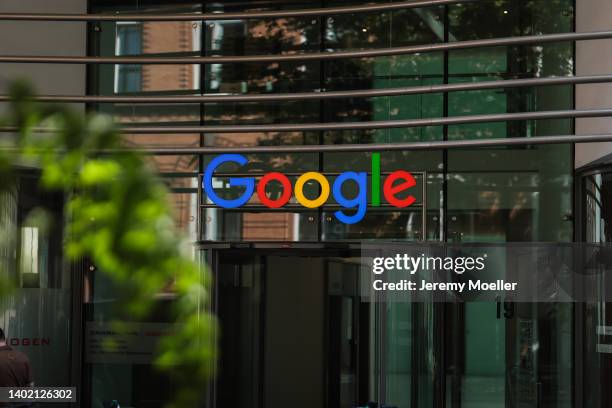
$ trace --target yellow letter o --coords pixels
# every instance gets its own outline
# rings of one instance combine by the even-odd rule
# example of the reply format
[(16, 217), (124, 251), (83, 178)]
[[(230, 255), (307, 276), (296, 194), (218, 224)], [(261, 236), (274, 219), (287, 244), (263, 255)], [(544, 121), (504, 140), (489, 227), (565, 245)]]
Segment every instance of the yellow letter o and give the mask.
[[(330, 186), (328, 181), (322, 174), (315, 172), (307, 172), (298, 178), (295, 184), (294, 193), (297, 200), (300, 204), (307, 208), (317, 208), (323, 205), (327, 200), (330, 194)], [(315, 180), (321, 185), (321, 191), (319, 197), (313, 200), (311, 200), (305, 197), (303, 190), (305, 183), (310, 180)]]

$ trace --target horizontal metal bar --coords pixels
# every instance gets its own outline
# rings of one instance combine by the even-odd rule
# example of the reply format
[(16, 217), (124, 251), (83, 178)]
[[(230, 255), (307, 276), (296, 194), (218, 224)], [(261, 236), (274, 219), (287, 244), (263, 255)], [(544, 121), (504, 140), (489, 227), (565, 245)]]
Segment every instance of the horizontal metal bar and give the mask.
[(120, 130), (127, 134), (164, 134), (187, 133), (244, 133), (322, 131), (341, 130), (364, 130), (420, 127), (450, 125), (468, 124), (488, 122), (576, 118), (593, 117), (605, 117), (612, 116), (612, 108), (605, 109), (583, 110), (569, 110), (496, 114), (459, 116), (453, 117), (381, 121), (349, 122), (317, 123), (285, 124), (255, 125), (235, 125), (171, 127), (125, 127)]
[[(281, 212), (289, 210), (293, 211), (297, 210), (312, 211), (317, 209), (308, 208), (298, 204), (288, 204), (279, 208), (272, 208), (256, 204), (246, 204), (246, 205), (233, 209), (238, 211), (253, 210), (269, 210), (275, 212)], [(423, 207), (422, 203), (416, 203), (406, 208), (400, 208), (387, 204), (382, 204), (378, 207), (374, 207), (369, 204), (367, 208), (371, 210), (375, 209), (385, 210), (394, 209), (397, 211), (404, 211), (411, 208), (421, 208)], [(343, 207), (337, 204), (323, 204), (320, 208), (324, 210), (328, 210), (347, 209)], [(199, 208), (216, 208), (226, 210), (233, 210), (231, 209), (221, 208), (215, 204), (200, 204)]]
[(601, 134), (597, 135), (567, 135), (493, 139), (437, 141), (425, 142), (383, 143), (363, 144), (327, 145), (279, 146), (229, 147), (172, 148), (142, 148), (129, 150), (146, 154), (161, 155), (184, 155), (237, 153), (248, 154), (313, 153), (318, 152), (324, 153), (337, 152), (367, 152), (439, 150), (490, 147), (503, 147), (514, 146), (583, 143), (612, 142), (612, 134)]
[(92, 22), (99, 21), (181, 21), (228, 20), (274, 18), (303, 17), (378, 12), (446, 5), (452, 4), (473, 2), (479, 0), (418, 0), (393, 3), (357, 5), (335, 7), (304, 9), (290, 10), (233, 12), (192, 13), (176, 14), (117, 14), (113, 15), (103, 14), (74, 14), (0, 13), (0, 20), (15, 21), (88, 21)]
[[(457, 149), (491, 147), (501, 147), (535, 145), (612, 142), (612, 134), (596, 134), (594, 135), (568, 135), (489, 139), (436, 141), (424, 142), (384, 143), (360, 144), (330, 145), (275, 146), (229, 147), (166, 148), (131, 148), (124, 150), (102, 150), (94, 153), (101, 154), (114, 154), (128, 151), (137, 153), (153, 155), (196, 155), (234, 153), (251, 154), (309, 153), (370, 152), (397, 151), (412, 151)], [(0, 148), (0, 152), (7, 152), (14, 153), (19, 151), (18, 148)]]
[(612, 31), (601, 31), (599, 32), (569, 33), (523, 36), (489, 39), (461, 41), (446, 43), (428, 44), (398, 47), (345, 51), (334, 51), (282, 54), (226, 56), (176, 57), (145, 57), (115, 56), (107, 57), (85, 56), (0, 56), (0, 62), (11, 63), (96, 64), (207, 64), (267, 62), (272, 63), (293, 61), (297, 62), (331, 60), (354, 58), (368, 58), (388, 56), (470, 49), (486, 47), (511, 46), (555, 42), (606, 39), (612, 38)]
[[(512, 88), (559, 85), (591, 84), (612, 82), (612, 75), (591, 75), (589, 76), (578, 76), (514, 79), (463, 83), (427, 85), (421, 86), (358, 90), (319, 92), (287, 93), (268, 94), (228, 95), (211, 94), (201, 95), (155, 96), (136, 96), (54, 95), (34, 96), (33, 100), (39, 102), (88, 103), (142, 103), (163, 104), (245, 102), (297, 101), (304, 100), (321, 100), (343, 98), (361, 98), (395, 96), (479, 90), (502, 88)], [(9, 101), (11, 97), (3, 94), (0, 98), (0, 102)]]
[[(128, 134), (183, 134), (212, 133), (251, 133), (274, 132), (332, 131), (345, 130), (364, 130), (402, 128), (435, 126), (467, 124), (490, 122), (528, 120), (561, 119), (595, 117), (605, 117), (612, 116), (612, 108), (605, 109), (569, 110), (511, 113), (480, 115), (457, 116), (453, 117), (380, 121), (348, 122), (312, 123), (288, 124), (244, 125), (181, 126), (124, 127), (119, 129), (120, 133)], [(52, 133), (61, 129), (46, 127), (32, 128), (32, 132), (45, 133)], [(15, 132), (19, 129), (12, 126), (0, 127), (0, 132)]]
[[(224, 177), (236, 177), (249, 176), (260, 177), (272, 171), (277, 171), (285, 175), (289, 176), (291, 175), (280, 170), (276, 170), (270, 169), (269, 171), (258, 173), (229, 173), (215, 172), (215, 178)], [(505, 169), (507, 170), (495, 170), (495, 174), (507, 173), (528, 175), (530, 174), (537, 175), (537, 170)], [(429, 175), (440, 176), (443, 174), (442, 170), (437, 169), (424, 172), (410, 171), (411, 174), (421, 178), (425, 174)], [(171, 181), (168, 178), (179, 178), (176, 176), (168, 176), (169, 173), (164, 172), (157, 175), (165, 182)], [(189, 173), (180, 178), (192, 178), (194, 179), (203, 174)], [(461, 174), (474, 173), (481, 173), (481, 170), (462, 170)], [(394, 172), (381, 172), (381, 175), (388, 175)], [(317, 170), (303, 170), (305, 171), (299, 174), (301, 175), (308, 171), (319, 171)], [(269, 150), (262, 153), (275, 153)], [(361, 171), (369, 172), (369, 170), (363, 169)], [(325, 175), (330, 175), (330, 173), (322, 173)], [(190, 187), (193, 189), (197, 189), (197, 187)], [(0, 152), (5, 151), (0, 148)], [(371, 144), (367, 144), (367, 146), (371, 146)], [(343, 145), (335, 145), (339, 147)], [(109, 151), (103, 151), (106, 153)], [(201, 184), (201, 180), (200, 182), (197, 184)]]
[[(273, 170), (263, 172), (256, 173), (248, 172), (218, 172), (214, 173), (214, 178), (233, 177), (261, 177)], [(344, 173), (340, 172), (328, 172), (317, 170), (305, 170), (302, 172), (284, 172), (281, 170), (274, 170), (279, 172), (283, 174), (288, 177), (298, 177), (309, 171), (315, 171), (320, 173), (325, 176), (335, 177)], [(411, 172), (411, 174), (421, 177), (425, 176), (425, 172)], [(389, 175), (395, 172), (389, 171), (379, 173), (382, 175)]]

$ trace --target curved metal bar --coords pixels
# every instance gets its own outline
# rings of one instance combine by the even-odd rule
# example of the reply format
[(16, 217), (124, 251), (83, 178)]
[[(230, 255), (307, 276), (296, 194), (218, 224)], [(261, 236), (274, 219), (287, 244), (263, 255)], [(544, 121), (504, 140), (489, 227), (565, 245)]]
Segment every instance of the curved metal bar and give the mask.
[[(493, 89), (498, 88), (512, 88), (541, 86), (607, 83), (612, 82), (612, 75), (595, 75), (593, 76), (554, 77), (503, 80), (463, 83), (375, 89), (340, 91), (291, 93), (234, 95), (212, 94), (201, 95), (161, 96), (137, 96), (53, 95), (35, 96), (33, 100), (39, 102), (88, 103), (125, 103), (176, 104), (199, 103), (295, 101), (308, 100), (320, 100), (346, 98), (362, 98), (409, 95)], [(11, 100), (10, 96), (0, 96), (0, 102)]]
[[(389, 143), (332, 145), (269, 146), (231, 147), (146, 148), (130, 147), (125, 149), (102, 150), (97, 153), (103, 154), (127, 152), (133, 152), (156, 155), (188, 155), (233, 153), (252, 154), (307, 153), (342, 152), (404, 151), (438, 150), (471, 148), (558, 144), (612, 142), (612, 134), (598, 134), (596, 135), (569, 135), (490, 139), (417, 142)], [(0, 148), (0, 151), (18, 151), (13, 148)]]
[(284, 62), (292, 61), (296, 62), (331, 60), (353, 58), (366, 58), (458, 50), (488, 47), (523, 45), (538, 43), (607, 39), (612, 38), (612, 31), (601, 31), (597, 32), (549, 34), (489, 39), (461, 41), (447, 43), (429, 44), (366, 50), (314, 52), (306, 53), (230, 56), (173, 57), (114, 56), (110, 57), (78, 56), (0, 56), (0, 62), (9, 63), (42, 63), (65, 64), (210, 64), (227, 63)]
[(290, 10), (265, 11), (196, 13), (174, 14), (118, 14), (114, 15), (78, 14), (44, 14), (0, 13), (0, 20), (11, 21), (87, 21), (91, 22), (102, 21), (186, 21), (248, 19), (303, 17), (378, 12), (447, 5), (451, 4), (475, 2), (479, 0), (418, 0), (393, 3), (357, 5), (321, 8)]
[[(322, 131), (339, 130), (359, 130), (382, 129), (403, 128), (433, 126), (466, 124), (488, 122), (576, 118), (595, 117), (612, 117), (612, 108), (605, 109), (569, 110), (511, 113), (462, 116), (435, 118), (377, 121), (317, 123), (285, 124), (245, 125), (182, 126), (158, 126), (126, 127), (120, 128), (120, 132), (126, 134), (183, 134), (212, 133), (247, 133)], [(58, 132), (56, 128), (33, 128), (33, 132)], [(0, 132), (14, 132), (19, 129), (13, 127), (0, 127)]]
[(607, 109), (587, 110), (569, 110), (534, 112), (460, 116), (452, 117), (381, 121), (358, 122), (312, 123), (292, 124), (250, 125), (233, 125), (180, 127), (122, 127), (121, 132), (128, 134), (162, 134), (185, 133), (247, 133), (270, 132), (293, 132), (339, 130), (359, 130), (384, 129), (452, 125), (506, 121), (554, 119), (592, 117), (605, 117), (612, 116), (612, 108)]
[[(363, 144), (331, 145), (274, 146), (232, 147), (169, 148), (138, 148), (130, 147), (129, 151), (159, 155), (183, 155), (237, 153), (248, 154), (309, 153), (334, 152), (361, 152), (384, 151), (410, 151), (456, 149), (466, 148), (497, 147), (531, 145), (608, 142), (612, 141), (612, 134), (602, 134), (598, 135), (567, 135), (493, 139), (469, 140), (439, 141), (406, 143), (385, 143)], [(106, 151), (107, 152), (119, 152), (122, 150)]]

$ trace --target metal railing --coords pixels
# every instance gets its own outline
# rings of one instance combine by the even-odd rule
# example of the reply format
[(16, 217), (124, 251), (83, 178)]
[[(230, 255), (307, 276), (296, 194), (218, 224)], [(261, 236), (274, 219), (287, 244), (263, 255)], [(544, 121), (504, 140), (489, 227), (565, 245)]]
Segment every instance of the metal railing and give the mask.
[(460, 140), (421, 142), (353, 144), (331, 145), (308, 145), (286, 146), (255, 146), (233, 147), (191, 147), (183, 148), (179, 147), (173, 148), (130, 148), (131, 151), (147, 154), (161, 155), (206, 154), (240, 153), (245, 154), (272, 154), (295, 153), (328, 153), (332, 152), (413, 151), (495, 147), (560, 144), (577, 143), (594, 143), (612, 141), (612, 134), (599, 134), (597, 135), (574, 135), (542, 136), (522, 138), (515, 138), (468, 140)]
[[(123, 134), (178, 134), (217, 133), (252, 133), (281, 132), (325, 131), (344, 130), (369, 130), (453, 125), (507, 121), (557, 119), (607, 117), (612, 115), (612, 108), (604, 109), (566, 110), (475, 115), (416, 119), (375, 121), (350, 122), (309, 123), (287, 124), (241, 125), (180, 126), (146, 126), (138, 127), (124, 126), (120, 130)], [(32, 132), (57, 132), (58, 128), (46, 127), (32, 128)], [(10, 126), (0, 127), (0, 132), (14, 132), (18, 129)]]
[(612, 38), (612, 31), (598, 31), (596, 32), (549, 34), (541, 35), (520, 36), (490, 39), (460, 41), (444, 43), (428, 44), (373, 49), (342, 51), (306, 52), (279, 54), (228, 56), (159, 57), (155, 56), (45, 56), (0, 56), (0, 63), (40, 63), (63, 64), (200, 64), (246, 63), (267, 62), (273, 63), (295, 61), (299, 62), (314, 61), (324, 61), (355, 58), (366, 58), (449, 51), (490, 47), (513, 46), (557, 42), (608, 39)]
[[(349, 98), (365, 98), (414, 95), (484, 90), (501, 88), (505, 89), (542, 86), (612, 83), (612, 75), (589, 75), (587, 76), (549, 77), (539, 78), (525, 78), (467, 83), (440, 84), (406, 87), (337, 91), (258, 94), (216, 94), (194, 95), (164, 96), (110, 96), (88, 95), (51, 95), (35, 96), (32, 100), (40, 102), (88, 103), (123, 103), (130, 104), (134, 103), (177, 104), (199, 103), (268, 102), (318, 100)], [(0, 96), (0, 102), (11, 100), (7, 95)]]
[[(592, 135), (562, 135), (510, 138), (485, 139), (418, 142), (347, 144), (329, 145), (292, 145), (221, 147), (210, 146), (206, 147), (138, 147), (128, 146), (124, 149), (118, 150), (100, 150), (94, 153), (101, 154), (128, 152), (133, 152), (145, 154), (178, 156), (183, 155), (198, 155), (231, 153), (252, 154), (316, 153), (351, 152), (363, 152), (444, 150), (472, 148), (522, 146), (581, 143), (596, 143), (612, 141), (612, 134), (596, 134)], [(16, 148), (2, 147), (0, 151), (15, 152)]]
[(101, 14), (50, 14), (28, 13), (0, 13), (0, 20), (15, 21), (70, 21), (74, 22), (127, 21), (189, 21), (247, 19), (282, 18), (293, 17), (310, 17), (317, 16), (380, 12), (408, 9), (449, 5), (454, 4), (475, 2), (480, 0), (417, 0), (392, 3), (355, 5), (321, 8), (269, 11), (225, 12), (199, 13), (165, 14), (137, 13), (107, 15)]
[[(531, 45), (558, 42), (612, 39), (612, 30), (581, 33), (562, 33), (449, 42), (374, 49), (293, 53), (277, 55), (201, 56), (11, 56), (0, 56), (0, 63), (133, 64), (200, 64), (303, 61), (322, 61), (352, 58), (368, 58), (491, 47)], [(235, 95), (129, 96), (51, 95), (34, 97), (34, 101), (47, 102), (108, 103), (207, 103), (321, 100), (340, 98), (366, 98), (382, 96), (392, 96), (537, 86), (612, 83), (612, 75), (533, 78), (519, 78), (497, 81), (344, 91)], [(121, 132), (131, 134), (242, 133), (365, 130), (441, 126), (506, 121), (605, 117), (612, 116), (612, 108), (595, 109), (523, 112), (481, 115), (358, 122), (300, 123), (241, 125), (169, 126), (133, 126), (121, 128)], [(148, 13), (103, 15), (79, 14), (40, 14), (0, 13), (0, 20), (31, 21), (193, 21), (317, 16), (377, 12), (475, 2), (480, 0), (423, 0), (392, 3), (291, 10), (170, 14), (152, 14)], [(358, 145), (317, 145), (295, 146), (165, 148), (135, 149), (158, 154), (194, 154), (210, 152), (295, 152), (420, 150), (474, 147), (598, 142), (611, 140), (611, 134), (582, 136), (566, 135), (509, 139), (470, 140)], [(15, 127), (0, 127), (0, 132), (15, 132)], [(55, 128), (37, 128), (37, 132), (54, 132)], [(0, 101), (8, 101), (8, 96), (0, 96)]]

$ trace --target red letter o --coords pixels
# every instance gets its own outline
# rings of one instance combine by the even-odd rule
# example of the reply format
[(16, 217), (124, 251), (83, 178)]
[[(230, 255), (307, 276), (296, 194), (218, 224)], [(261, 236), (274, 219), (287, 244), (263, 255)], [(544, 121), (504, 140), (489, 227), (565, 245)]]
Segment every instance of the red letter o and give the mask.
[[(257, 186), (257, 194), (262, 204), (269, 208), (279, 208), (285, 205), (290, 199), (292, 191), (292, 187), (288, 178), (283, 174), (275, 172), (266, 174), (264, 177), (262, 177)], [(283, 192), (281, 196), (278, 200), (272, 200), (266, 196), (265, 188), (268, 183), (274, 180), (280, 182), (283, 188)]]

